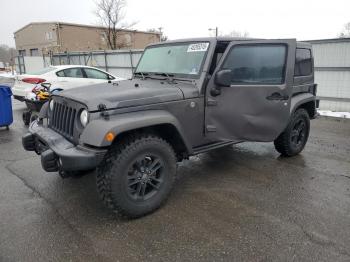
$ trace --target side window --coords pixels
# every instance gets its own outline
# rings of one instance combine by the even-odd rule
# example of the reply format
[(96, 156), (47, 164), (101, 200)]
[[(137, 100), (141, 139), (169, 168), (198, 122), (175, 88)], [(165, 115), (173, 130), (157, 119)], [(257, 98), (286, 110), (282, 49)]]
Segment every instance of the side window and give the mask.
[(261, 45), (238, 45), (233, 47), (224, 62), (223, 69), (229, 69), (232, 71), (231, 76), (231, 84), (250, 85), (279, 84), (284, 83), (285, 73), (285, 68), (287, 48), (285, 45), (270, 44), (263, 44)]
[(63, 70), (56, 72), (56, 75), (59, 77), (65, 77), (64, 72)]
[(84, 70), (87, 76), (87, 78), (99, 79), (108, 80), (112, 79), (112, 77), (111, 77), (107, 74), (98, 70), (93, 69), (89, 68), (84, 68)]
[[(63, 70), (64, 77), (80, 78), (84, 78), (83, 72), (82, 72), (81, 68), (71, 68)], [(60, 72), (62, 72), (61, 70)]]
[(301, 48), (297, 48), (296, 51), (296, 55), (295, 66), (294, 75), (297, 76), (307, 76), (312, 74), (312, 65), (311, 50), (309, 49)]

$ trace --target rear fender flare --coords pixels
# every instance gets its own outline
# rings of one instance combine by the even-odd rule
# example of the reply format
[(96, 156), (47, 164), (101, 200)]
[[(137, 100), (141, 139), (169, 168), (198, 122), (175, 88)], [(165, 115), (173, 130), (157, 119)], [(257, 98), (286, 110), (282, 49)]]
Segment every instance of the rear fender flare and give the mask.
[(313, 94), (307, 93), (301, 93), (303, 94), (299, 94), (292, 97), (291, 100), (290, 115), (292, 115), (296, 110), (299, 107), (303, 104), (308, 102), (313, 101), (315, 102), (315, 109), (316, 107), (316, 98)]

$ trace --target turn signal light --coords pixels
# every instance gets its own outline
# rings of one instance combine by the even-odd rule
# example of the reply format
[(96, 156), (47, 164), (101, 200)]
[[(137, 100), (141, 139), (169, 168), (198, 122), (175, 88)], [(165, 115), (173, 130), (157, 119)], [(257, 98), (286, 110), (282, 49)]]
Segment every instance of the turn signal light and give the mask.
[(105, 140), (109, 142), (112, 142), (114, 140), (115, 136), (115, 134), (111, 132), (108, 132), (105, 136)]

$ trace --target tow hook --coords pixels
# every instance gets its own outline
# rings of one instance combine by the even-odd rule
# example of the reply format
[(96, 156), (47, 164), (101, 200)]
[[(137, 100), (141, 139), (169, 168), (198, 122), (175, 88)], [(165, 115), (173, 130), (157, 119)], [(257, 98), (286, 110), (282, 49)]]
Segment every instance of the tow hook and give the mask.
[(60, 170), (59, 173), (60, 177), (64, 179), (67, 178), (73, 177), (74, 178), (79, 178), (89, 173), (88, 171), (66, 171)]
[(41, 162), (43, 169), (47, 172), (55, 172), (59, 170), (59, 161), (57, 156), (51, 149), (47, 149), (41, 153)]
[(59, 172), (60, 177), (64, 179), (64, 178), (68, 178), (74, 176), (74, 172), (70, 172), (61, 170)]

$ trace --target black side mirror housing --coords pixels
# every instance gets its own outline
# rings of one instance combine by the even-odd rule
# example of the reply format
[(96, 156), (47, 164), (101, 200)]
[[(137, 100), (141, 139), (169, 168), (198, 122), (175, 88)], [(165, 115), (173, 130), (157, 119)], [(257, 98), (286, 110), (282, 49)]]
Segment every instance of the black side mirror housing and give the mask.
[(226, 86), (226, 87), (231, 85), (231, 70), (227, 69), (223, 69), (223, 70), (218, 71), (215, 76), (215, 80), (214, 80), (216, 85), (219, 86)]
[(231, 85), (231, 75), (232, 71), (228, 69), (224, 69), (219, 71), (215, 74), (214, 82), (216, 86), (211, 89), (211, 95), (213, 96), (217, 96), (221, 94), (221, 87), (227, 87)]

